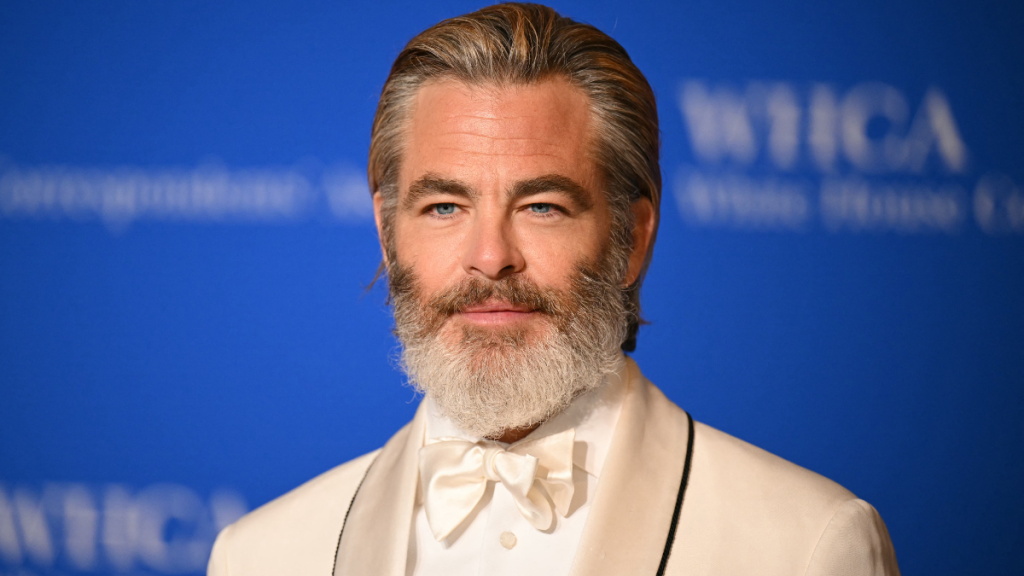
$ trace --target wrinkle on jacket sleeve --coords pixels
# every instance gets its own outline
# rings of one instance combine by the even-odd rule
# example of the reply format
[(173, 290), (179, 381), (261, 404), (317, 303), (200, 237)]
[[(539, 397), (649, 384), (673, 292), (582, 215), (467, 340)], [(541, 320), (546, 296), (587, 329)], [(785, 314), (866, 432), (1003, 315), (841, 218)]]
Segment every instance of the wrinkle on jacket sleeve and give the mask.
[(899, 571), (892, 543), (885, 525), (877, 511), (868, 503), (858, 498), (846, 502), (838, 509), (822, 533), (805, 572), (806, 576), (899, 576)]

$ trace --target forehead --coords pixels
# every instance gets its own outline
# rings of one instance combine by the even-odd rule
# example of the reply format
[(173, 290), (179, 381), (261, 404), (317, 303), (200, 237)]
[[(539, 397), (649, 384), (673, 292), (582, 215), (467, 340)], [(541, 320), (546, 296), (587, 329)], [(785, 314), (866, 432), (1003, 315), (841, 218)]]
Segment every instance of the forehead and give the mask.
[(589, 100), (585, 94), (562, 79), (550, 79), (538, 83), (514, 86), (470, 85), (454, 80), (435, 81), (424, 85), (417, 94), (408, 127), (403, 170), (404, 185), (426, 171), (468, 178), (574, 172), (565, 176), (584, 178), (594, 169), (588, 150), (592, 130)]

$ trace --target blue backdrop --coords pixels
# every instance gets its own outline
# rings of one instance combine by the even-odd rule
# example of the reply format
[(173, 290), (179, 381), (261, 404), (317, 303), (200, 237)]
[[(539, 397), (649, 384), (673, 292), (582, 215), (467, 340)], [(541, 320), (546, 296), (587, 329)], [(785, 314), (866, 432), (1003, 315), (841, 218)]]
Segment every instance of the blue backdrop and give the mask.
[[(410, 36), (438, 20), (480, 7), (469, 2), (262, 2), (4, 2), (0, 25), (0, 575), (200, 573), (218, 527), (325, 470), (381, 444), (414, 413), (418, 400), (393, 367), (395, 348), (382, 289), (365, 290), (379, 259), (363, 172), (371, 117), (391, 61)], [(694, 0), (682, 2), (558, 2), (555, 8), (613, 34), (647, 74), (660, 100), (665, 186), (660, 237), (643, 298), (648, 316), (635, 357), (651, 379), (698, 419), (832, 478), (877, 506), (888, 524), (904, 574), (1024, 574), (1024, 5), (1018, 2), (841, 0), (811, 3)]]

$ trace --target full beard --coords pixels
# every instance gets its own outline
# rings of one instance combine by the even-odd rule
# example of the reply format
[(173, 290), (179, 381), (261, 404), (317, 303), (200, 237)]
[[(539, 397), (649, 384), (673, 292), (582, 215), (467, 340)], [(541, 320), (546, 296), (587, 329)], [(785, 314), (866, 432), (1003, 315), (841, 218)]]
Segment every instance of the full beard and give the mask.
[[(410, 268), (395, 264), (389, 272), (389, 284), (393, 303), (397, 336), (402, 344), (401, 364), (413, 387), (432, 398), (442, 414), (465, 433), (484, 438), (499, 438), (505, 431), (531, 428), (564, 410), (576, 397), (602, 384), (605, 376), (616, 371), (627, 328), (627, 308), (622, 289), (622, 258), (604, 258), (596, 268), (576, 264), (568, 291), (540, 288), (517, 273), (495, 282), (472, 277), (430, 298), (425, 305), (419, 296), (417, 279)], [(489, 300), (530, 307), (544, 321), (501, 328), (470, 326), (452, 326), (449, 320), (463, 309)]]

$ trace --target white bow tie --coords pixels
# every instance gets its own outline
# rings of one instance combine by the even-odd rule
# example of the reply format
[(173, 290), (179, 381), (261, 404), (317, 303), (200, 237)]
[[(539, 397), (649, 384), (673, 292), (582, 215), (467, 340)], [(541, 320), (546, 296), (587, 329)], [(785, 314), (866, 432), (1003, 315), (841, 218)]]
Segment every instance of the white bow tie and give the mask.
[(575, 430), (569, 430), (536, 440), (517, 443), (506, 450), (496, 443), (487, 441), (473, 442), (455, 438), (430, 439), (419, 451), (420, 473), (424, 507), (429, 526), (436, 540), (440, 541), (449, 536), (469, 515), (484, 495), (488, 481), (501, 482), (513, 497), (517, 507), (530, 524), (541, 531), (551, 527), (553, 519), (552, 505), (563, 517), (567, 514), (574, 490), (572, 475)]

